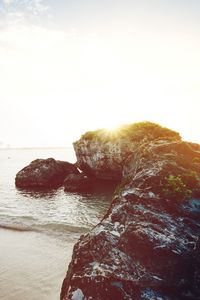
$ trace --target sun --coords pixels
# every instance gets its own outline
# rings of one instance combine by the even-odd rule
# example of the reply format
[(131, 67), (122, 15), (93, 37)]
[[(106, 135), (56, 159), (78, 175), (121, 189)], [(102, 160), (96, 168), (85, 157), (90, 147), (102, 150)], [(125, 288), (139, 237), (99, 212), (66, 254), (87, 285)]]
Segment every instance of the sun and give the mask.
[(115, 118), (114, 119), (110, 118), (105, 120), (104, 119), (103, 126), (106, 130), (107, 130), (111, 132), (117, 131), (119, 127), (120, 127), (125, 123), (123, 122), (122, 121), (122, 120)]

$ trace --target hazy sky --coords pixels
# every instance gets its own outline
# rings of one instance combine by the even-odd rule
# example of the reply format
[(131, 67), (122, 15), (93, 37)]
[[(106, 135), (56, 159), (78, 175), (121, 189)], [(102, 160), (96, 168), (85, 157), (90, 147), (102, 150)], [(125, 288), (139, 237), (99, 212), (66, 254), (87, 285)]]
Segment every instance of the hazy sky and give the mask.
[(0, 140), (4, 145), (19, 146), (67, 146), (87, 130), (96, 129), (100, 127), (112, 127), (120, 124), (146, 120), (154, 121), (179, 131), (186, 140), (200, 141), (200, 0), (186, 0), (64, 0), (59, 1), (25, 0), (0, 0)]

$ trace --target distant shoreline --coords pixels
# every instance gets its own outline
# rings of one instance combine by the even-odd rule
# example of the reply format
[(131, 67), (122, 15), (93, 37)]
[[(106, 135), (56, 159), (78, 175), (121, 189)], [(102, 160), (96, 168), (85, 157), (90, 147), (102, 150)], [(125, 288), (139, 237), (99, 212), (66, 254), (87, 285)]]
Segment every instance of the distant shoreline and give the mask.
[(14, 147), (0, 148), (0, 150), (38, 150), (53, 149), (67, 149), (71, 148), (71, 149), (73, 148), (72, 144), (71, 146), (67, 146), (53, 147)]

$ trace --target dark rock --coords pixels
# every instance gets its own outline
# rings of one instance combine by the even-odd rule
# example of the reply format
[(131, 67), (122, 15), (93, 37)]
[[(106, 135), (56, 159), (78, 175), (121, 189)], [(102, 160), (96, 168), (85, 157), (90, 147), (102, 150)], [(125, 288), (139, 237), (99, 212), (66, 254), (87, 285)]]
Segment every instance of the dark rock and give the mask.
[(91, 191), (93, 184), (92, 185), (92, 180), (85, 175), (86, 174), (81, 173), (79, 174), (70, 174), (65, 178), (64, 183), (64, 187), (65, 191), (70, 192), (84, 192)]
[(68, 162), (59, 161), (52, 158), (46, 159), (37, 159), (33, 161), (27, 166), (17, 173), (15, 180), (16, 186), (20, 188), (50, 188), (57, 187), (63, 184), (64, 179), (67, 175), (72, 173), (77, 175), (79, 172), (76, 167), (72, 164)]
[(72, 259), (65, 279), (63, 283), (61, 294), (61, 300), (153, 300), (200, 300), (200, 200), (192, 197), (194, 189), (197, 193), (200, 189), (200, 146), (180, 141), (180, 139), (172, 140), (162, 137), (147, 142), (144, 138), (134, 144), (134, 151), (125, 158), (122, 170), (123, 174), (123, 181), (116, 191), (110, 207), (102, 221), (86, 235), (82, 236), (74, 247)]

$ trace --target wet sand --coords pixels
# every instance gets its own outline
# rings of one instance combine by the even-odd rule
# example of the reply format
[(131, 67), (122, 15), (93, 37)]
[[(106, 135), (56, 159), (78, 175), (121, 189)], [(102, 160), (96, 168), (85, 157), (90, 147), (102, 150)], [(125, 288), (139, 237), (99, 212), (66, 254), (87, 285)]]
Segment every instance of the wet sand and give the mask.
[(59, 241), (56, 239), (37, 232), (17, 231), (5, 229), (0, 229), (0, 299), (3, 300), (58, 300), (60, 292), (61, 285), (66, 273), (68, 265), (71, 259), (71, 256), (74, 243), (63, 241)]

